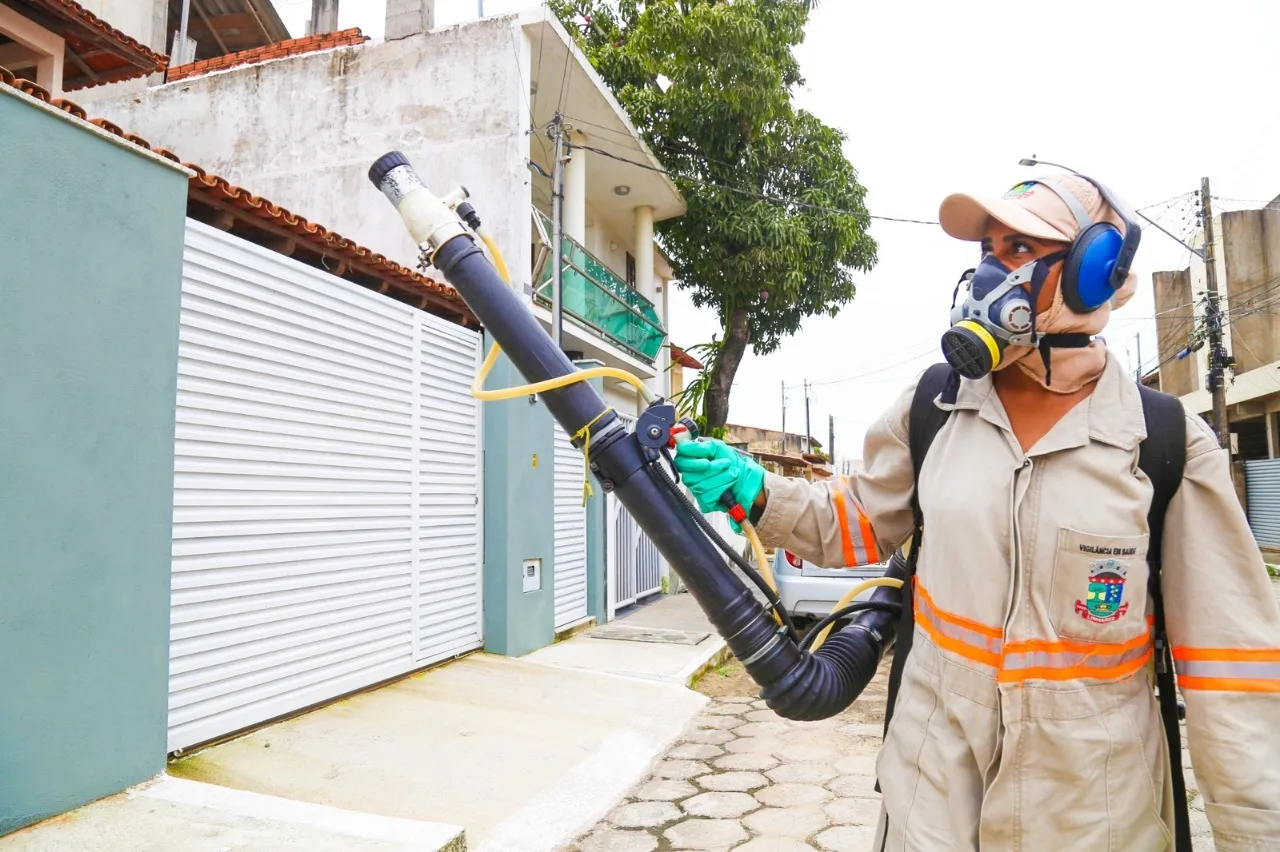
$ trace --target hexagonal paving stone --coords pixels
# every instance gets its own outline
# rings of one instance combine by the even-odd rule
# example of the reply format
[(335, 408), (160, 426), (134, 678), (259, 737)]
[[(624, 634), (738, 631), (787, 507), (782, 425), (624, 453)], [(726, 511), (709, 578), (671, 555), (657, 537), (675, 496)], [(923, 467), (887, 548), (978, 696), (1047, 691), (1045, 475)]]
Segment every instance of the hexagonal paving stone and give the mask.
[(647, 828), (659, 826), (680, 818), (681, 813), (678, 807), (670, 802), (660, 801), (650, 801), (624, 805), (615, 810), (609, 817), (610, 822), (621, 828)]
[(658, 839), (645, 831), (623, 831), (608, 828), (595, 831), (581, 842), (581, 852), (650, 852), (657, 848)]
[(766, 785), (770, 782), (765, 776), (756, 772), (744, 771), (739, 771), (699, 776), (695, 782), (706, 790), (726, 792), (734, 791), (741, 792), (749, 791)]
[(846, 755), (832, 763), (839, 773), (851, 775), (874, 775), (876, 768), (876, 753), (860, 754), (855, 753)]
[(740, 823), (734, 820), (709, 819), (693, 817), (685, 820), (667, 829), (663, 835), (675, 849), (707, 850), (739, 843), (747, 838), (747, 833)]
[(817, 836), (816, 840), (820, 848), (832, 852), (847, 852), (847, 850), (869, 849), (874, 840), (875, 832), (874, 828), (867, 827), (841, 826), (828, 829)]
[(692, 731), (683, 736), (682, 741), (687, 742), (717, 745), (727, 743), (735, 739), (735, 735), (729, 731), (713, 729), (702, 729)]
[(733, 852), (812, 852), (813, 847), (808, 844), (795, 839), (771, 836), (763, 836), (752, 840), (740, 846), (734, 847)]
[(681, 779), (688, 779), (707, 772), (708, 767), (699, 761), (689, 760), (663, 760), (655, 768), (652, 774), (658, 778)]
[(745, 715), (746, 720), (753, 722), (760, 722), (764, 723), (781, 721), (783, 719), (778, 714), (771, 710), (753, 710)]
[(874, 798), (864, 797), (842, 797), (826, 803), (822, 808), (833, 823), (867, 826), (876, 826), (880, 809), (880, 801)]
[(837, 750), (829, 746), (820, 745), (788, 743), (775, 754), (784, 761), (792, 761), (833, 760), (839, 756)]
[(831, 792), (817, 785), (784, 783), (775, 785), (762, 789), (755, 794), (757, 799), (763, 804), (775, 807), (786, 808), (818, 805), (834, 797)]
[(826, 815), (819, 809), (812, 807), (798, 808), (764, 808), (743, 818), (743, 823), (751, 830), (762, 835), (779, 837), (806, 838), (831, 824)]
[(877, 739), (881, 739), (884, 733), (884, 729), (883, 725), (860, 723), (852, 723), (842, 725), (838, 728), (838, 732), (847, 736), (862, 737), (869, 737)]
[(759, 807), (759, 803), (750, 794), (739, 792), (710, 792), (697, 795), (681, 803), (681, 808), (690, 815), (725, 819), (739, 817)]
[(871, 775), (842, 775), (826, 783), (826, 788), (840, 796), (866, 796), (874, 793), (875, 777)]
[(839, 773), (829, 764), (818, 761), (800, 761), (781, 765), (767, 773), (769, 778), (776, 782), (808, 783), (821, 784), (835, 777)]
[(753, 700), (750, 706), (756, 709), (760, 710), (769, 709), (765, 700), (761, 699)]
[(746, 707), (740, 705), (726, 704), (711, 704), (704, 709), (703, 713), (713, 715), (740, 715), (747, 711)]
[(696, 728), (711, 729), (720, 729), (725, 730), (735, 728), (742, 724), (742, 720), (734, 716), (712, 716), (704, 715), (698, 717), (695, 721)]
[(714, 703), (747, 705), (751, 704), (755, 699), (748, 696), (727, 696), (714, 699)]
[(657, 801), (675, 801), (695, 794), (698, 790), (686, 781), (672, 779), (650, 780), (643, 784), (631, 793), (632, 797), (640, 800)]
[(770, 755), (766, 754), (746, 753), (727, 754), (712, 761), (713, 765), (719, 769), (735, 771), (765, 771), (778, 765), (778, 760)]
[(725, 751), (734, 753), (772, 754), (785, 746), (784, 742), (776, 737), (742, 737), (725, 744)]
[(713, 758), (724, 754), (724, 750), (718, 745), (694, 743), (685, 743), (677, 746), (668, 752), (667, 757), (674, 759), (690, 759), (699, 760)]
[(734, 728), (734, 733), (741, 737), (764, 736), (775, 736), (787, 733), (793, 727), (785, 722), (748, 722)]

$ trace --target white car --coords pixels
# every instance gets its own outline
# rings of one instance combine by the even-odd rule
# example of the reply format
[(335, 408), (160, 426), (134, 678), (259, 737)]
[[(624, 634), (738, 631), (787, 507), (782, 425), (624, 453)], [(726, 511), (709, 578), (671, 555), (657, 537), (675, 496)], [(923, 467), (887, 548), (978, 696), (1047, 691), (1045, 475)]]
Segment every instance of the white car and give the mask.
[[(784, 607), (792, 616), (816, 620), (827, 616), (849, 589), (863, 581), (884, 576), (888, 563), (883, 563), (855, 568), (823, 569), (779, 547), (775, 552), (772, 566), (780, 598)], [(875, 589), (871, 588), (861, 593), (855, 600), (860, 601), (869, 600)]]

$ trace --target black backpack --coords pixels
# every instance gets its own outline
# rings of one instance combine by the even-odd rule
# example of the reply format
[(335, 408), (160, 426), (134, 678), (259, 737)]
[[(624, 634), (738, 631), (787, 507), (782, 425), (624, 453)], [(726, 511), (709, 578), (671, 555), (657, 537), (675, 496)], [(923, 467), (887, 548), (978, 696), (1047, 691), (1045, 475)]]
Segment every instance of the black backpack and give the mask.
[[(1192, 852), (1188, 807), (1182, 768), (1180, 722), (1182, 712), (1176, 692), (1165, 623), (1161, 579), (1161, 550), (1165, 510), (1181, 482), (1185, 463), (1186, 431), (1184, 408), (1175, 397), (1139, 385), (1147, 436), (1139, 449), (1139, 467), (1153, 483), (1154, 494), (1148, 516), (1151, 543), (1148, 550), (1149, 590), (1155, 607), (1154, 644), (1158, 698), (1169, 751), (1175, 807), (1175, 852)], [(913, 397), (909, 420), (909, 440), (916, 484), (931, 443), (952, 413), (937, 407), (933, 401), (941, 395), (944, 402), (954, 403), (959, 386), (959, 376), (946, 363), (932, 366), (923, 374)], [(912, 584), (923, 539), (923, 516), (914, 488), (912, 502), (914, 525), (911, 550), (907, 559), (908, 579), (902, 589), (902, 609), (888, 685), (885, 730), (887, 735), (905, 663), (913, 641), (914, 625)]]

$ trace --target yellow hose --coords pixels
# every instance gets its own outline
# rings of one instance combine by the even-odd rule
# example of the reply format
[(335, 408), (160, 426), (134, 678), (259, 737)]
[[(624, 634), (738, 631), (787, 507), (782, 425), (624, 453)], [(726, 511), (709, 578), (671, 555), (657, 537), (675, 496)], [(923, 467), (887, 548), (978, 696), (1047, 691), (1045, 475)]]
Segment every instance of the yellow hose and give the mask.
[[(483, 385), (501, 353), (500, 347), (495, 342), (484, 360), (471, 388), (472, 397), (482, 401), (505, 400), (549, 391), (593, 378), (612, 378), (623, 381), (635, 388), (646, 401), (652, 401), (653, 395), (639, 378), (621, 369), (608, 367), (590, 368), (545, 381), (497, 390), (484, 390)], [(777, 593), (777, 583), (759, 537), (750, 521), (745, 520), (739, 524), (753, 550), (760, 572), (770, 589)], [(496, 269), (505, 282), (510, 285), (510, 274), (503, 255), (490, 233), (483, 227), (477, 232), (488, 251)], [(833, 608), (833, 612), (842, 608), (867, 589), (879, 586), (902, 587), (902, 580), (884, 577), (865, 581), (852, 588)], [(812, 645), (811, 651), (816, 651), (826, 639), (834, 625), (827, 625)], [(776, 622), (783, 623), (776, 610), (773, 615)]]
[[(865, 581), (855, 586), (847, 592), (833, 608), (831, 612), (836, 612), (849, 604), (859, 595), (866, 590), (876, 587), (882, 587), (901, 588), (904, 582), (900, 579), (887, 577), (881, 577)], [(810, 652), (816, 652), (826, 640), (835, 623), (825, 626), (810, 647)]]

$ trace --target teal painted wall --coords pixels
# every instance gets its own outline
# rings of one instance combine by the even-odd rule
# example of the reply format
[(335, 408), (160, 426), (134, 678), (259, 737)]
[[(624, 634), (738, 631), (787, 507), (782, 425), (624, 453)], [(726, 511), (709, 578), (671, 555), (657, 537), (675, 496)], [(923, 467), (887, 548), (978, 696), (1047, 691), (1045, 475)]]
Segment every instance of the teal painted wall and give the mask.
[(184, 174), (104, 138), (0, 85), (0, 122), (5, 147), (0, 166), (0, 550), (0, 834), (115, 792), (162, 772), (165, 762), (174, 427), (181, 263), (187, 184)]
[[(524, 396), (515, 399), (484, 403), (484, 545), (484, 614), (485, 648), (488, 652), (518, 657), (554, 641), (553, 489), (554, 467), (553, 420), (545, 406)], [(527, 383), (505, 355), (501, 355), (489, 377), (487, 387), (498, 388)], [(523, 559), (542, 559), (541, 590), (523, 593), (521, 571)], [(486, 337), (486, 348), (493, 343)]]
[[(606, 595), (606, 498), (598, 482), (593, 475), (591, 483), (595, 495), (587, 501), (587, 578), (588, 614), (596, 619), (598, 625), (607, 622)], [(574, 362), (581, 370), (603, 365), (603, 361), (583, 360)], [(592, 379), (589, 383), (603, 396), (603, 379)]]

